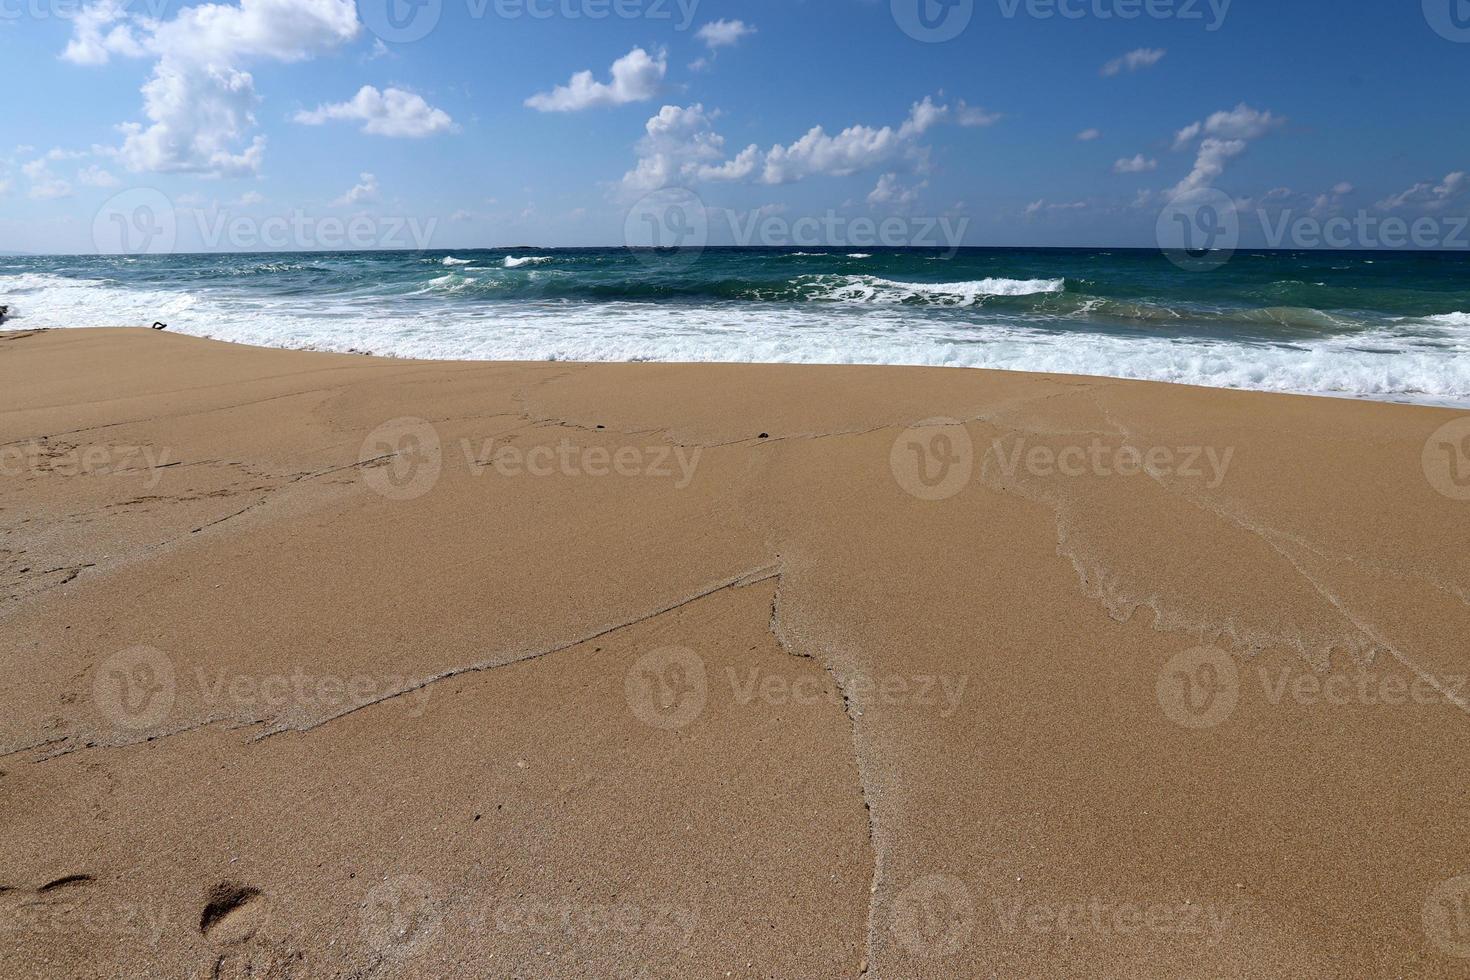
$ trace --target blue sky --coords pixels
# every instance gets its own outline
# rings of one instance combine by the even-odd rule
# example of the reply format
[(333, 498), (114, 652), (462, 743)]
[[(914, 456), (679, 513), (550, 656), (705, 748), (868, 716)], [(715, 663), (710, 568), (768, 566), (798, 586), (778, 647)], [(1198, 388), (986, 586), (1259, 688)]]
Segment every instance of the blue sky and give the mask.
[[(223, 215), (244, 229), (270, 219), (415, 219), (436, 247), (620, 244), (639, 200), (663, 188), (682, 187), (707, 209), (711, 242), (730, 239), (735, 216), (766, 215), (778, 229), (810, 215), (839, 230), (855, 218), (948, 219), (969, 244), (1152, 245), (1159, 212), (1175, 193), (1217, 188), (1241, 206), (1314, 214), (1463, 215), (1470, 200), (1470, 137), (1464, 93), (1470, 50), (1447, 1), (1345, 4), (1326, 0), (980, 0), (768, 0), (419, 0), (252, 0), (204, 5), (167, 0), (0, 0), (0, 78), (8, 95), (0, 119), (0, 250), (94, 251), (99, 217), (119, 195), (143, 187), (176, 210), (178, 248), (244, 247), (237, 233), (202, 237)], [(904, 32), (922, 3), (942, 33), (969, 18), (955, 38), (929, 43)], [(315, 245), (292, 231), (287, 244)]]

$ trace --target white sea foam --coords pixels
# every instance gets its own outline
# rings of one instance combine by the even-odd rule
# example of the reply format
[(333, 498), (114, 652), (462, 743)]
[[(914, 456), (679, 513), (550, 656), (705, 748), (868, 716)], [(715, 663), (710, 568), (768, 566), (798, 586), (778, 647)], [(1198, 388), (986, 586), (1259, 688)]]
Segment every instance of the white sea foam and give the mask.
[[(624, 360), (900, 364), (984, 368), (1118, 377), (1213, 386), (1470, 406), (1470, 315), (1450, 314), (1280, 345), (1197, 337), (1116, 335), (1071, 319), (1066, 330), (1036, 327), (986, 314), (983, 306), (936, 317), (896, 300), (855, 304), (722, 304), (679, 306), (653, 303), (469, 302), (451, 294), (473, 279), (452, 271), (410, 301), (377, 295), (270, 296), (253, 291), (195, 291), (126, 287), (104, 279), (75, 279), (47, 274), (0, 274), (0, 303), (13, 306), (15, 328), (146, 324), (163, 319), (173, 331), (237, 342), (291, 348), (355, 350), (415, 358), (620, 361)], [(977, 283), (909, 284), (878, 281), (895, 296), (908, 289), (947, 290), (957, 297), (1057, 291), (1061, 280), (983, 280)]]
[(441, 259), (441, 264), (445, 266), (460, 266), (472, 264), (473, 260), (461, 259), (451, 256)]
[(919, 283), (896, 281), (866, 276), (824, 276), (802, 277), (805, 281), (824, 289), (813, 298), (848, 302), (896, 304), (920, 300), (939, 305), (972, 305), (989, 296), (1011, 296), (1061, 292), (1065, 285), (1064, 279), (1024, 280), (1000, 278), (948, 283)]
[(848, 253), (845, 257), (852, 259), (866, 259), (873, 256), (869, 253), (854, 252), (856, 253)]
[(1435, 315), (1422, 318), (1422, 322), (1443, 326), (1451, 326), (1470, 327), (1470, 314), (1462, 312), (1454, 312), (1449, 314)]
[(517, 268), (527, 265), (542, 264), (554, 261), (554, 257), (550, 256), (527, 256), (523, 257), (513, 256), (505, 256), (503, 263), (504, 268)]

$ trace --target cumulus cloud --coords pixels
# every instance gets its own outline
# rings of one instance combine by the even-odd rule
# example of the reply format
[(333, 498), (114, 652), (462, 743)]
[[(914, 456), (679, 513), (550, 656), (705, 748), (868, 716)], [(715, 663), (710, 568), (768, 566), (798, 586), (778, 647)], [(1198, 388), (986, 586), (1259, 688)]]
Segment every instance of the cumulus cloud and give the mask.
[(101, 0), (77, 11), (72, 17), (73, 35), (61, 56), (63, 60), (82, 65), (104, 65), (113, 54), (125, 57), (143, 57), (148, 53), (131, 24), (124, 22), (126, 13), (126, 0)]
[(1099, 139), (1102, 135), (1100, 130), (1096, 128), (1089, 128), (1077, 133), (1076, 140), (1085, 142), (1092, 141)]
[(57, 159), (58, 150), (22, 165), (21, 172), (30, 181), (29, 196), (37, 200), (51, 200), (70, 196), (72, 192), (71, 184), (60, 178), (50, 170), (50, 163)]
[(79, 171), (76, 176), (77, 181), (85, 186), (108, 188), (118, 186), (120, 182), (112, 173), (94, 164)]
[(1157, 160), (1146, 157), (1141, 153), (1131, 158), (1123, 158), (1116, 161), (1113, 168), (1115, 173), (1124, 174), (1149, 172), (1155, 170), (1158, 165)]
[(916, 186), (904, 186), (896, 173), (881, 174), (876, 185), (866, 198), (868, 204), (898, 207), (903, 207), (913, 204), (917, 199), (921, 188), (926, 185), (922, 183)]
[(978, 106), (970, 106), (961, 98), (956, 109), (955, 120), (961, 127), (975, 127), (988, 126), (997, 122), (1002, 118), (1002, 114), (988, 111)]
[[(51, 167), (56, 163), (84, 158), (89, 155), (85, 152), (65, 150), (57, 147), (20, 166), (20, 171), (29, 182), (29, 197), (39, 200), (51, 200), (72, 196), (72, 184), (54, 173)], [(35, 152), (33, 147), (18, 147), (16, 152)]]
[(1470, 187), (1470, 175), (1463, 171), (1449, 173), (1441, 182), (1426, 181), (1417, 183), (1403, 192), (1389, 196), (1377, 204), (1378, 209), (1390, 211), (1408, 208), (1421, 208), (1425, 210), (1437, 210), (1446, 206)]
[(265, 138), (251, 135), (257, 98), (252, 75), (240, 66), (253, 60), (302, 61), (356, 39), (360, 29), (353, 0), (240, 0), (239, 4), (204, 3), (180, 9), (172, 19), (162, 20), (132, 11), (124, 0), (94, 0), (72, 16), (73, 35), (61, 57), (81, 65), (102, 65), (114, 57), (155, 58), (151, 76), (142, 88), (144, 122), (123, 123), (124, 142), (117, 152), (121, 162), (133, 171), (183, 172), (214, 176), (237, 176), (257, 173), (264, 157)]
[(638, 143), (639, 163), (623, 177), (624, 189), (645, 192), (677, 182), (753, 180), (770, 185), (796, 182), (811, 176), (844, 176), (881, 167), (890, 168), (896, 161), (911, 160), (914, 167), (923, 165), (925, 150), (917, 140), (940, 122), (953, 121), (963, 125), (980, 125), (995, 121), (989, 114), (977, 119), (974, 109), (961, 103), (958, 111), (927, 96), (914, 104), (898, 127), (853, 125), (833, 135), (817, 125), (790, 144), (776, 144), (763, 151), (753, 143), (727, 159), (723, 138), (712, 127), (713, 117), (698, 104), (687, 107), (665, 106), (646, 125), (646, 136)]
[(615, 106), (652, 99), (658, 94), (667, 69), (666, 55), (661, 51), (656, 58), (640, 47), (636, 47), (611, 65), (609, 82), (598, 82), (590, 69), (575, 73), (567, 84), (555, 87), (551, 92), (535, 94), (525, 100), (524, 105), (542, 112), (572, 112), (591, 108)]
[(706, 44), (711, 50), (735, 45), (743, 38), (756, 33), (756, 28), (738, 19), (721, 19), (704, 25), (696, 32), (696, 36)]
[(1192, 193), (1211, 186), (1223, 172), (1227, 161), (1244, 153), (1249, 143), (1284, 124), (1285, 120), (1267, 111), (1259, 111), (1242, 102), (1234, 109), (1215, 112), (1202, 122), (1195, 122), (1177, 132), (1174, 144), (1176, 150), (1185, 149), (1202, 136), (1197, 150), (1195, 163), (1190, 173), (1170, 191), (1175, 197)]
[[(724, 138), (712, 130), (713, 114), (707, 113), (701, 103), (695, 103), (687, 107), (665, 105), (645, 123), (645, 134), (639, 143), (639, 160), (636, 168), (623, 177), (624, 186), (631, 190), (650, 190), (662, 187), (679, 180), (692, 180), (697, 178), (701, 169), (724, 158)], [(704, 179), (722, 179), (715, 171), (720, 168), (710, 168)], [(747, 174), (736, 175), (732, 167), (730, 176), (724, 179), (739, 179)]]
[(359, 182), (355, 185), (341, 197), (332, 202), (332, 206), (339, 207), (373, 203), (379, 199), (379, 187), (377, 179), (373, 173), (363, 172), (360, 176)]
[(1166, 56), (1166, 49), (1139, 48), (1129, 52), (1104, 64), (1101, 70), (1102, 77), (1114, 77), (1125, 71), (1133, 72), (1156, 65)]
[(1029, 218), (1041, 214), (1068, 211), (1084, 210), (1088, 207), (1087, 202), (1051, 203), (1043, 199), (1029, 203), (1024, 210), (1024, 214)]
[(293, 118), (296, 122), (308, 125), (319, 125), (331, 120), (361, 121), (363, 133), (401, 138), (420, 138), (453, 130), (455, 126), (450, 116), (442, 110), (431, 106), (419, 95), (392, 87), (382, 90), (366, 84), (349, 101), (333, 104), (324, 104), (313, 110), (297, 112)]

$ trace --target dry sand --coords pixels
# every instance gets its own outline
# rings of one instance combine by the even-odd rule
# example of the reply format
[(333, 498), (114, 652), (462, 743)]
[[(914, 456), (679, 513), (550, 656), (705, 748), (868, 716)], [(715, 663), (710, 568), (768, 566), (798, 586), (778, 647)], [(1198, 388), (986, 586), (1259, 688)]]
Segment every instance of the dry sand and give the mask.
[(141, 329), (5, 334), (0, 349), (0, 977), (598, 977), (1465, 976), (1470, 973), (1470, 656), (1470, 495), (1456, 411), (1089, 379), (957, 370), (846, 367), (436, 363), (247, 348)]

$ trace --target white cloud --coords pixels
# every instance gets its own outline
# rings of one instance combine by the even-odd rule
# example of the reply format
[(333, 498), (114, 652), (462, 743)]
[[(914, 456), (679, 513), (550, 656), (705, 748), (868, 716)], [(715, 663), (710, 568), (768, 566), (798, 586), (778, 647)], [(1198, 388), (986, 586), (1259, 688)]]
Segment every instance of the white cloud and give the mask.
[[(735, 173), (734, 160), (722, 166), (729, 169), (728, 176), (720, 174), (721, 168), (708, 166), (724, 156), (724, 139), (712, 129), (713, 115), (706, 112), (702, 104), (696, 103), (686, 107), (666, 105), (645, 123), (645, 135), (638, 145), (640, 158), (636, 168), (624, 176), (623, 184), (626, 189), (637, 191), (657, 189), (677, 180), (710, 179), (742, 179), (748, 173)], [(708, 168), (701, 176), (701, 168)]]
[(900, 138), (907, 139), (924, 133), (934, 125), (947, 117), (950, 111), (948, 106), (935, 104), (930, 96), (925, 96), (923, 100), (912, 104), (909, 115), (899, 128), (898, 134)]
[(764, 151), (752, 143), (727, 160), (723, 138), (711, 128), (713, 119), (698, 103), (687, 108), (666, 105), (646, 125), (646, 136), (638, 145), (639, 161), (622, 179), (625, 191), (646, 191), (665, 186), (674, 181), (755, 180), (770, 185), (794, 182), (813, 175), (844, 176), (909, 159), (915, 168), (922, 168), (926, 149), (916, 141), (937, 124), (950, 119), (967, 126), (992, 123), (995, 117), (962, 104), (959, 113), (927, 96), (913, 105), (899, 127), (854, 125), (834, 135), (817, 125), (791, 144), (777, 144)]
[(1389, 196), (1376, 205), (1379, 209), (1388, 211), (1414, 207), (1432, 210), (1442, 209), (1470, 187), (1470, 175), (1463, 171), (1457, 171), (1449, 174), (1437, 184), (1430, 182), (1421, 182), (1398, 194)]
[(77, 181), (86, 186), (105, 188), (118, 186), (120, 182), (115, 176), (108, 171), (94, 164), (79, 171), (76, 176)]
[(120, 126), (125, 139), (117, 155), (133, 171), (185, 172), (217, 176), (237, 176), (259, 172), (266, 140), (248, 133), (255, 125), (256, 96), (252, 76), (239, 66), (253, 59), (291, 62), (304, 60), (353, 40), (360, 31), (354, 0), (240, 0), (239, 4), (204, 3), (182, 8), (171, 20), (161, 20), (130, 10), (123, 0), (95, 0), (73, 16), (73, 36), (61, 57), (76, 64), (103, 65), (113, 56), (155, 58), (152, 75), (142, 89), (146, 123), (132, 122)]
[(1188, 148), (1199, 136), (1203, 128), (1203, 123), (1195, 122), (1181, 129), (1176, 133), (1173, 145), (1173, 149), (1177, 152)]
[(1204, 124), (1204, 132), (1209, 135), (1227, 139), (1244, 139), (1249, 140), (1259, 138), (1271, 129), (1284, 123), (1283, 119), (1276, 117), (1269, 111), (1260, 112), (1241, 102), (1235, 109), (1218, 111), (1207, 118)]
[(799, 139), (787, 146), (775, 145), (767, 153), (761, 179), (765, 184), (779, 184), (797, 181), (812, 175), (845, 176), (893, 160), (909, 143), (908, 139), (886, 126), (879, 129), (856, 124), (834, 135), (828, 135), (821, 126), (814, 127)]
[(566, 85), (557, 86), (551, 92), (535, 94), (525, 100), (524, 105), (542, 112), (560, 112), (581, 111), (589, 108), (615, 106), (652, 99), (657, 95), (667, 69), (666, 55), (661, 51), (656, 59), (640, 47), (636, 47), (613, 63), (610, 70), (610, 82), (597, 82), (591, 70), (576, 72)]
[(751, 144), (733, 158), (717, 166), (701, 165), (696, 172), (700, 180), (722, 181), (735, 181), (747, 179), (755, 170), (759, 163), (760, 155), (758, 146)]
[(71, 196), (72, 188), (69, 182), (57, 176), (50, 168), (50, 163), (71, 158), (78, 155), (56, 148), (44, 155), (21, 166), (21, 171), (30, 183), (28, 194), (34, 200), (52, 200)]
[(896, 174), (891, 172), (880, 175), (876, 185), (866, 198), (869, 205), (885, 205), (901, 207), (913, 204), (918, 198), (919, 191), (925, 184), (905, 188)]
[(1096, 128), (1089, 128), (1077, 133), (1076, 140), (1084, 142), (1098, 140), (1102, 135), (1100, 130)]
[(117, 22), (125, 20), (127, 0), (101, 0), (79, 10), (72, 16), (73, 36), (62, 53), (62, 59), (76, 64), (87, 65), (105, 64), (113, 53), (125, 57), (144, 57), (147, 52), (130, 24)]
[(456, 127), (450, 116), (442, 110), (431, 106), (420, 95), (391, 87), (381, 91), (370, 85), (364, 85), (352, 99), (341, 103), (321, 105), (314, 110), (297, 112), (293, 118), (296, 122), (309, 125), (319, 125), (330, 120), (359, 121), (363, 123), (362, 131), (374, 135), (403, 138), (420, 138), (452, 130)]
[(722, 47), (733, 46), (742, 39), (756, 32), (756, 28), (738, 19), (722, 19), (705, 24), (696, 32), (696, 36), (706, 44), (711, 50)]
[(1116, 161), (1113, 168), (1115, 173), (1124, 174), (1149, 172), (1158, 168), (1157, 160), (1146, 157), (1141, 153), (1132, 158), (1123, 158)]
[(377, 179), (372, 173), (364, 172), (360, 174), (360, 181), (341, 197), (331, 202), (333, 207), (341, 207), (371, 203), (375, 203), (379, 198), (379, 187)]
[(1087, 202), (1049, 203), (1043, 198), (1027, 205), (1023, 212), (1028, 218), (1043, 213), (1086, 209), (1088, 206)]
[(1235, 109), (1215, 112), (1202, 122), (1196, 122), (1178, 131), (1174, 143), (1175, 151), (1186, 148), (1203, 134), (1191, 172), (1169, 192), (1176, 197), (1210, 187), (1223, 172), (1227, 161), (1243, 153), (1249, 142), (1284, 124), (1285, 120), (1267, 111), (1258, 111), (1241, 102)]
[(1171, 196), (1180, 196), (1209, 187), (1223, 173), (1226, 161), (1240, 155), (1247, 147), (1246, 140), (1221, 140), (1213, 138), (1207, 138), (1201, 143), (1193, 169), (1171, 192)]
[(991, 125), (998, 121), (1002, 118), (1002, 114), (989, 112), (978, 106), (970, 106), (962, 98), (958, 104), (956, 112), (956, 122), (963, 127), (978, 127)]
[(1116, 76), (1124, 71), (1133, 72), (1156, 65), (1167, 54), (1165, 49), (1140, 48), (1130, 51), (1123, 55), (1108, 62), (1102, 67), (1101, 74), (1105, 77)]

